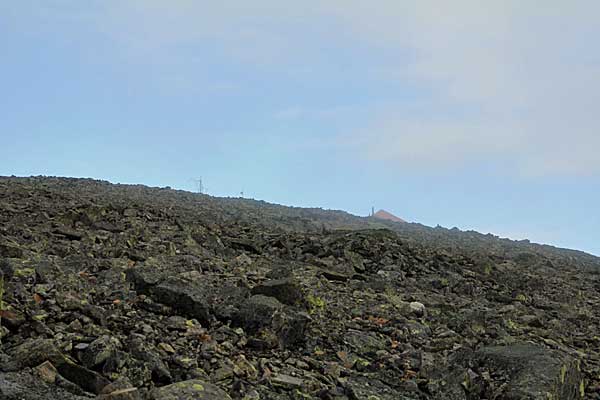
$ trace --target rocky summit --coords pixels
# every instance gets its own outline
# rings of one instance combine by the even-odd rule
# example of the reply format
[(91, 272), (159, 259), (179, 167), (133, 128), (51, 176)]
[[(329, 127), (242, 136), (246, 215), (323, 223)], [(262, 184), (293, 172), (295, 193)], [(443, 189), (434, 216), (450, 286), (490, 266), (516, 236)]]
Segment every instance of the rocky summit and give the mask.
[(470, 232), (358, 217), (338, 211), (285, 207), (247, 199), (214, 197), (163, 188), (112, 184), (88, 179), (0, 177), (0, 400), (99, 399), (109, 400), (244, 399), (410, 400), (423, 399), (600, 399), (600, 259), (584, 253)]

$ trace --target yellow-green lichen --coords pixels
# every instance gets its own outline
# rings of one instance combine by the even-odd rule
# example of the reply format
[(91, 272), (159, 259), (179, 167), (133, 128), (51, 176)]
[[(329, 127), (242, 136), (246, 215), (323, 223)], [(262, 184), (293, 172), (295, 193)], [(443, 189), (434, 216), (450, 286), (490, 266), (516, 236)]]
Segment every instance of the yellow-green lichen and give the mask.
[(34, 275), (35, 274), (35, 270), (32, 268), (24, 268), (20, 269), (15, 269), (14, 272), (14, 276), (19, 277), (30, 277)]
[(36, 321), (43, 321), (49, 316), (46, 314), (36, 314), (38, 315), (33, 315), (31, 318)]
[(527, 297), (523, 294), (518, 294), (515, 299), (520, 302), (525, 302), (527, 301)]
[(307, 297), (307, 301), (309, 305), (309, 313), (313, 314), (319, 311), (323, 310), (326, 304), (324, 300), (322, 298), (309, 294)]
[(205, 390), (203, 385), (199, 384), (193, 384), (193, 386), (192, 386), (194, 390), (199, 391), (203, 391)]
[(505, 324), (507, 328), (514, 331), (519, 330), (519, 328), (518, 324), (513, 321), (512, 319), (509, 319), (505, 321)]
[(295, 391), (296, 396), (298, 396), (305, 399), (311, 399), (313, 398), (309, 395), (304, 393), (297, 389)]

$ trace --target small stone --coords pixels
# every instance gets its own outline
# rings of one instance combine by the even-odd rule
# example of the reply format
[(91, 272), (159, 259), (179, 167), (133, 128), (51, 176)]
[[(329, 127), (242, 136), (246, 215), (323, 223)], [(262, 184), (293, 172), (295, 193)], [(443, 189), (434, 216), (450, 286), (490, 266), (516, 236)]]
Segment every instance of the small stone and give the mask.
[(123, 215), (126, 217), (133, 217), (137, 216), (137, 210), (133, 208), (128, 208), (123, 211)]
[(189, 357), (176, 356), (173, 360), (174, 363), (185, 369), (189, 369), (196, 368), (198, 365), (196, 360)]
[(141, 400), (141, 396), (137, 388), (127, 388), (123, 389), (117, 390), (107, 394), (103, 394), (96, 397), (97, 400)]
[(100, 394), (107, 394), (120, 390), (133, 388), (133, 386), (130, 381), (126, 378), (121, 378), (111, 383), (103, 388)]
[(81, 322), (77, 319), (73, 321), (68, 325), (70, 330), (74, 332), (78, 332), (82, 330), (83, 328), (83, 324), (82, 326)]
[(225, 392), (216, 386), (201, 380), (188, 380), (161, 387), (154, 390), (150, 393), (149, 400), (180, 400), (184, 399), (205, 400), (231, 400), (231, 397)]
[(58, 372), (52, 363), (48, 361), (44, 362), (35, 368), (36, 373), (41, 377), (41, 379), (48, 383), (53, 384), (55, 383)]
[(424, 316), (426, 313), (426, 306), (419, 302), (414, 301), (416, 302), (413, 302), (409, 303), (409, 308), (410, 312), (419, 317)]
[(193, 271), (189, 271), (179, 274), (179, 277), (186, 280), (191, 281), (199, 280), (202, 279), (202, 275), (199, 271), (195, 270), (191, 270)]
[(224, 381), (233, 377), (234, 373), (234, 371), (231, 367), (227, 366), (222, 367), (215, 370), (212, 376), (212, 380), (215, 382), (219, 382)]
[(85, 350), (81, 358), (82, 363), (89, 368), (94, 368), (102, 364), (111, 357), (112, 354), (117, 350), (120, 345), (118, 339), (108, 336), (102, 336), (91, 343)]
[(154, 332), (154, 330), (150, 325), (146, 324), (142, 324), (141, 327), (141, 331), (145, 334), (150, 334)]
[(166, 321), (166, 326), (168, 329), (185, 331), (188, 327), (186, 322), (187, 322), (186, 318), (179, 316), (170, 316)]
[(288, 389), (296, 389), (300, 388), (303, 384), (303, 380), (295, 377), (283, 374), (278, 374), (272, 378), (271, 381), (274, 385), (278, 385)]
[(335, 362), (326, 362), (323, 368), (323, 372), (324, 374), (333, 378), (336, 379), (340, 377), (341, 368), (339, 364)]
[(73, 347), (76, 350), (82, 351), (86, 349), (90, 346), (88, 343), (79, 343)]
[(234, 365), (233, 370), (236, 376), (253, 380), (258, 377), (258, 372), (254, 365), (246, 359), (245, 355), (238, 355), (233, 361)]
[(251, 390), (244, 396), (242, 400), (260, 400), (260, 394), (255, 390)]
[(333, 281), (348, 281), (352, 276), (351, 274), (337, 271), (329, 269), (327, 270), (323, 269), (325, 270), (322, 270), (322, 275), (327, 279)]
[(234, 264), (237, 266), (247, 266), (251, 265), (253, 261), (252, 260), (249, 256), (244, 253), (235, 258), (234, 260)]
[(166, 343), (162, 342), (158, 344), (158, 347), (167, 353), (172, 354), (176, 353), (175, 352), (175, 349), (170, 345)]
[(2, 324), (6, 325), (10, 329), (15, 330), (19, 328), (26, 320), (25, 315), (18, 311), (13, 309), (4, 309), (0, 311), (0, 316), (2, 320)]

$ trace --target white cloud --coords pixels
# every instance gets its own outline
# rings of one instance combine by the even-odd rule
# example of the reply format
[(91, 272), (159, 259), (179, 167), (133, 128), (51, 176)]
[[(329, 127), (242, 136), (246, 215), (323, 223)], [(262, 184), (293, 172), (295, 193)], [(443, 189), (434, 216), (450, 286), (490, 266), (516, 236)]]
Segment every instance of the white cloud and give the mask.
[[(433, 88), (433, 96), (412, 116), (400, 108), (389, 110), (378, 115), (367, 128), (362, 128), (353, 135), (363, 138), (361, 147), (370, 159), (396, 160), (402, 167), (444, 166), (449, 167), (486, 161), (506, 166), (506, 170), (526, 175), (588, 175), (600, 173), (600, 158), (596, 154), (600, 144), (600, 124), (595, 109), (600, 100), (600, 46), (592, 38), (600, 36), (600, 28), (592, 17), (600, 12), (600, 4), (596, 2), (530, 2), (420, 1), (416, 7), (407, 7), (405, 2), (390, 2), (374, 11), (349, 7), (344, 8), (345, 15), (358, 31), (390, 47), (411, 47), (416, 55), (412, 65), (397, 65), (399, 79), (416, 81)], [(447, 117), (457, 108), (461, 110), (458, 117)]]

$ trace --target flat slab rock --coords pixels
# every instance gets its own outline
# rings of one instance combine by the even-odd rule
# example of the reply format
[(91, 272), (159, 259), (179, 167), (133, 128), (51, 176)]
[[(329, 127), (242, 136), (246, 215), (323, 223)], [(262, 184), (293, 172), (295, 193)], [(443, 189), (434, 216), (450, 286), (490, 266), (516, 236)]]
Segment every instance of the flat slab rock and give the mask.
[(76, 395), (54, 384), (50, 384), (45, 382), (39, 377), (28, 371), (22, 371), (20, 372), (0, 373), (0, 399), (6, 400), (84, 400), (95, 397), (91, 395)]
[(31, 339), (8, 351), (9, 362), (0, 366), (0, 370), (8, 372), (17, 371), (26, 368), (32, 368), (44, 365), (49, 362), (53, 365), (61, 376), (88, 392), (99, 394), (104, 387), (110, 383), (107, 379), (97, 372), (91, 370), (74, 363), (59, 351), (54, 341), (50, 339)]
[(161, 387), (152, 391), (150, 395), (150, 400), (231, 400), (231, 397), (225, 392), (216, 386), (201, 380), (188, 380)]
[(303, 385), (304, 381), (299, 378), (287, 375), (282, 374), (278, 374), (271, 379), (272, 384), (290, 389), (299, 388)]

